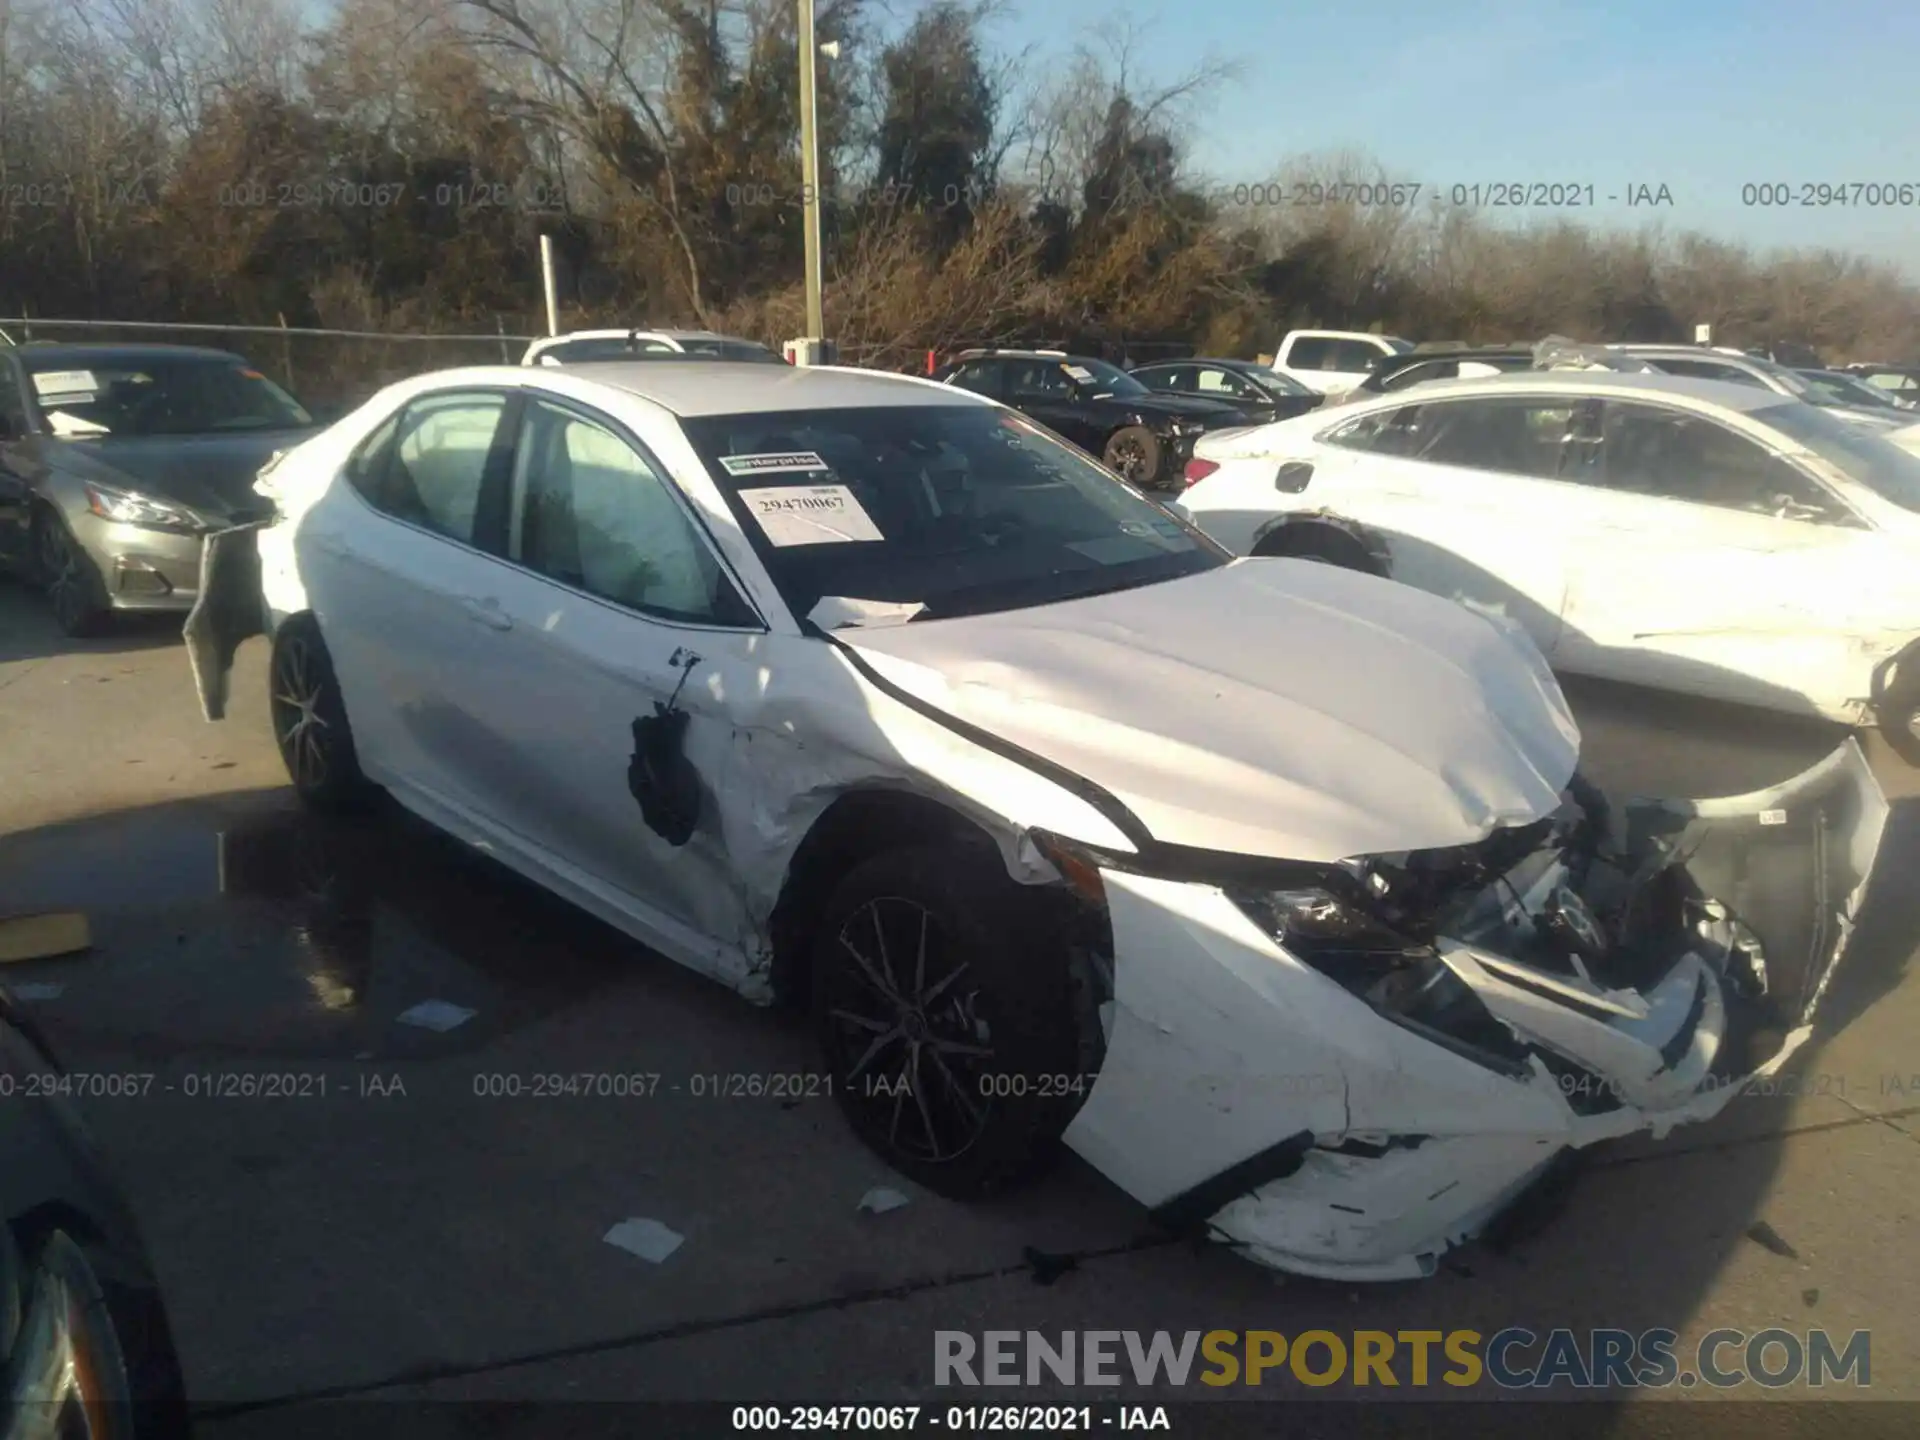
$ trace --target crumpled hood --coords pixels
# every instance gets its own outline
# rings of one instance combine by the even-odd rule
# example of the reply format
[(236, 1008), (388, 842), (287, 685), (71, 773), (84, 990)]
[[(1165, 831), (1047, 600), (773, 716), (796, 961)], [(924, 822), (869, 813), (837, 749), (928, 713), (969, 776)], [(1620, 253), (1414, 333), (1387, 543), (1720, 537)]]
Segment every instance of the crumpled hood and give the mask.
[(146, 437), (101, 440), (65, 439), (52, 453), (55, 464), (80, 478), (179, 502), (214, 521), (260, 512), (263, 502), (252, 489), (253, 482), (275, 450), (291, 448), (316, 434), (312, 429), (292, 431), (252, 431), (241, 434), (210, 436)]
[(1544, 659), (1530, 640), (1448, 601), (1387, 580), (1304, 561), (1259, 558), (1173, 582), (1022, 611), (836, 632), (883, 677), (933, 706), (1072, 771), (1118, 797), (1160, 842), (1248, 855), (1309, 861), (1472, 843), (1498, 826), (1534, 821), (1555, 809), (1578, 761), (1579, 733)]

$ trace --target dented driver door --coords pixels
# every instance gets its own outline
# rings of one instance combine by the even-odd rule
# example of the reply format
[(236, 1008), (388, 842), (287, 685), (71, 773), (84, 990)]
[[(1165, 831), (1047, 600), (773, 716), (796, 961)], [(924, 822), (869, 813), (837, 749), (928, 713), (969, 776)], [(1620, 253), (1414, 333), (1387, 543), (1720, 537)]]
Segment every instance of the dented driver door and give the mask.
[(492, 591), (479, 599), (497, 663), (466, 676), (468, 713), (485, 716), (491, 753), (486, 804), (494, 821), (573, 873), (568, 878), (627, 912), (646, 911), (666, 948), (705, 952), (708, 937), (740, 935), (743, 914), (731, 882), (718, 800), (728, 783), (734, 748), (728, 706), (749, 686), (762, 628), (658, 465), (613, 424), (583, 409), (530, 396), (516, 437), (508, 558)]

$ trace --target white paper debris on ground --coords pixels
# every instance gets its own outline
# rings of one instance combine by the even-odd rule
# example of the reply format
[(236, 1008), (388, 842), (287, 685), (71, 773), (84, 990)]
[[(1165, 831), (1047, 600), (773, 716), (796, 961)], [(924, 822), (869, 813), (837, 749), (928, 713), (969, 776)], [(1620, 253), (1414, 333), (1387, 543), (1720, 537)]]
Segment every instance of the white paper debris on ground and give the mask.
[(27, 1002), (43, 1002), (55, 1000), (64, 992), (64, 986), (56, 983), (42, 982), (29, 982), (11, 986), (11, 992), (17, 999)]
[(659, 1221), (642, 1217), (631, 1217), (613, 1226), (603, 1238), (605, 1242), (629, 1252), (650, 1263), (661, 1264), (683, 1244), (684, 1237)]
[(419, 1003), (397, 1016), (398, 1023), (443, 1033), (455, 1029), (473, 1017), (477, 1011), (443, 1000), (433, 999)]
[(907, 623), (925, 610), (923, 602), (900, 603), (839, 596), (824, 596), (805, 618), (825, 631), (846, 628), (873, 628)]
[(909, 1197), (898, 1190), (886, 1187), (877, 1187), (868, 1191), (859, 1202), (858, 1209), (864, 1212), (877, 1215), (907, 1206), (910, 1202)]

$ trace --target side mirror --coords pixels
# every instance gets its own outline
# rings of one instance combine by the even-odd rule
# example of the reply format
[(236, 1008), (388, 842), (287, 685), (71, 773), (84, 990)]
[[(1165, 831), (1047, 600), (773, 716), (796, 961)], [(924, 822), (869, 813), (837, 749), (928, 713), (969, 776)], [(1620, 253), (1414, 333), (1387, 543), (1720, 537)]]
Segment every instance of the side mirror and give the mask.
[(1275, 479), (1275, 490), (1288, 493), (1300, 493), (1306, 489), (1313, 473), (1314, 467), (1311, 463), (1298, 461), (1283, 463), (1277, 471)]

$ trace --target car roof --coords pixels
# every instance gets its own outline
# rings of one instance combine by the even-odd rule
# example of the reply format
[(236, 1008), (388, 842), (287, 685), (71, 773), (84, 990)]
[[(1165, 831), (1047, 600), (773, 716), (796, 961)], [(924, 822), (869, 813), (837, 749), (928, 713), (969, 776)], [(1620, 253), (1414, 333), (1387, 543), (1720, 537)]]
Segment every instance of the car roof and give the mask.
[(1764, 356), (1756, 356), (1743, 351), (1678, 343), (1628, 343), (1610, 345), (1604, 348), (1634, 355), (1654, 355), (1728, 360), (1776, 368), (1786, 368)]
[(599, 361), (564, 367), (567, 377), (625, 392), (653, 402), (681, 417), (843, 408), (982, 405), (993, 403), (965, 390), (914, 377), (851, 368), (811, 366), (716, 366), (708, 361)]
[(245, 358), (233, 352), (206, 347), (143, 343), (124, 344), (32, 344), (15, 348), (24, 360), (31, 357), (37, 368), (40, 360), (83, 365), (88, 363), (191, 358), (237, 361)]
[(761, 343), (736, 336), (709, 331), (626, 327), (579, 330), (540, 338), (533, 342), (537, 346), (554, 345), (571, 341), (595, 339), (657, 338), (675, 341), (702, 340), (714, 340), (757, 345)]
[(952, 364), (990, 358), (1055, 360), (1064, 363), (1073, 362), (1092, 357), (1083, 357), (1056, 350), (1042, 349), (975, 348), (961, 351), (955, 354), (948, 363)]
[(1144, 362), (1131, 368), (1138, 370), (1178, 365), (1206, 365), (1224, 368), (1265, 370), (1270, 367), (1261, 366), (1258, 361), (1236, 358), (1205, 356), (1197, 355)]
[(1368, 402), (1368, 409), (1461, 396), (1483, 395), (1504, 390), (1527, 390), (1535, 393), (1613, 395), (1623, 397), (1673, 395), (1709, 403), (1723, 409), (1751, 412), (1790, 402), (1790, 397), (1741, 383), (1597, 369), (1520, 371), (1472, 379), (1438, 381), (1381, 396), (1381, 402)]

